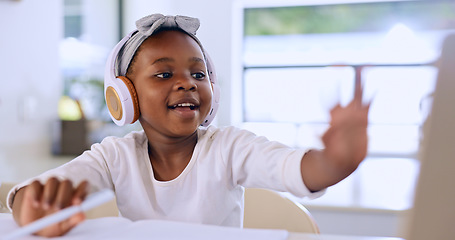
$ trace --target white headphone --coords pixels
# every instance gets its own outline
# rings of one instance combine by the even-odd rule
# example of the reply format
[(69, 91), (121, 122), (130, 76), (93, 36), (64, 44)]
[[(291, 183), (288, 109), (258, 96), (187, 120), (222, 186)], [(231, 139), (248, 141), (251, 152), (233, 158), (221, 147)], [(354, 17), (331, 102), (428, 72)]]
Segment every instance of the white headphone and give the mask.
[[(137, 30), (135, 30), (124, 37), (112, 50), (107, 60), (104, 78), (104, 91), (106, 103), (108, 107), (111, 118), (118, 126), (122, 126), (126, 124), (133, 124), (139, 117), (140, 113), (138, 100), (136, 91), (132, 82), (126, 76), (116, 76), (115, 67), (117, 56), (120, 50), (129, 38), (130, 39)], [(220, 90), (216, 80), (216, 75), (212, 61), (207, 52), (203, 50), (207, 64), (207, 70), (209, 79), (212, 84), (212, 89), (213, 93), (212, 96), (211, 109), (201, 125), (201, 126), (206, 127), (213, 121), (218, 109), (220, 97)]]

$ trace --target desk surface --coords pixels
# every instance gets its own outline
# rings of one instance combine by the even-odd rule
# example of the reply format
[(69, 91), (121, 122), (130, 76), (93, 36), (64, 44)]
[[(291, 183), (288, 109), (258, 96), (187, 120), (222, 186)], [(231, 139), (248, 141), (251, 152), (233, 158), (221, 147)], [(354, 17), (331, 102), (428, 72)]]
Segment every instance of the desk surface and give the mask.
[[(80, 224), (66, 235), (55, 239), (149, 239), (151, 235), (159, 239), (165, 238), (178, 239), (240, 239), (252, 239), (289, 240), (401, 240), (397, 238), (375, 237), (359, 237), (331, 235), (321, 235), (298, 233), (289, 233), (283, 230), (273, 230), (243, 229), (206, 225), (154, 220), (148, 220), (133, 222), (123, 218), (113, 217), (103, 218), (87, 220)], [(18, 228), (13, 219), (11, 214), (5, 213), (0, 213), (0, 239)], [(26, 239), (42, 239), (44, 238), (31, 236)]]

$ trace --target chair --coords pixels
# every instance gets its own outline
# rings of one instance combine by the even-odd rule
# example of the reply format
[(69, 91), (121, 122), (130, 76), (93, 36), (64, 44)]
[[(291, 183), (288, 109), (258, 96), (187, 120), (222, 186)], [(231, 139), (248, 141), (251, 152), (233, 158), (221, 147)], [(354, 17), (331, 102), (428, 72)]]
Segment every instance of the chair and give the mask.
[[(284, 229), (291, 232), (298, 232), (319, 234), (319, 228), (308, 210), (302, 205), (276, 192), (264, 189), (248, 188), (245, 191), (244, 228), (280, 229)], [(91, 210), (86, 213), (87, 218), (94, 218), (112, 216), (118, 216), (118, 210), (115, 199), (110, 201), (110, 202)]]
[(119, 215), (119, 211), (117, 207), (116, 200), (114, 199), (90, 210), (85, 213), (87, 219), (91, 219), (103, 217), (118, 217)]
[(15, 184), (16, 183), (6, 182), (1, 182), (0, 185), (0, 213), (8, 213), (10, 212), (8, 208), (6, 207), (7, 199), (7, 195), (10, 190)]
[(308, 210), (302, 205), (276, 192), (264, 189), (252, 188), (245, 188), (245, 195), (244, 218), (244, 227), (249, 228), (284, 229), (291, 232), (298, 232), (319, 234), (319, 228)]

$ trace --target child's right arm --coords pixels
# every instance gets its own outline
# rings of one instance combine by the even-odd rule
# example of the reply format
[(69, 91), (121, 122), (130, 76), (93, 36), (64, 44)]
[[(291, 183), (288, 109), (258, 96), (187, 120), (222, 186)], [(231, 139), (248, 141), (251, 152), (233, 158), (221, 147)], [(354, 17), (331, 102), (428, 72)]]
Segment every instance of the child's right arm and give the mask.
[[(56, 178), (50, 178), (44, 185), (37, 181), (35, 181), (28, 185), (18, 190), (14, 197), (12, 207), (14, 219), (19, 226), (24, 226), (36, 220), (51, 214), (59, 210), (72, 205), (79, 205), (83, 201), (87, 194), (88, 189), (88, 185), (87, 181), (83, 181), (74, 189), (72, 182), (68, 180), (61, 181)], [(82, 213), (78, 213), (68, 219), (41, 230), (35, 233), (37, 235), (48, 237), (62, 236), (85, 219), (85, 215)]]

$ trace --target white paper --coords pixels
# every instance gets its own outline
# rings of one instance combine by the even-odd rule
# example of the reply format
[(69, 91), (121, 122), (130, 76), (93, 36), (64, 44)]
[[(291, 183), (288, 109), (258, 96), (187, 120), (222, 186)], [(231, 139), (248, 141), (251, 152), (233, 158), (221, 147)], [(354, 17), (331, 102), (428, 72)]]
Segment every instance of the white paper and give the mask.
[[(230, 227), (226, 227), (188, 223), (157, 220), (145, 220), (133, 222), (127, 219), (119, 217), (108, 217), (106, 218), (92, 219), (84, 221), (73, 229), (63, 237), (52, 238), (55, 239), (143, 239), (166, 239), (175, 240), (179, 239), (218, 240), (252, 240), (256, 239), (267, 240), (284, 240), (288, 238), (288, 232), (284, 230), (243, 229)], [(13, 221), (11, 214), (0, 214), (0, 238), (17, 229), (17, 225)], [(46, 239), (34, 236), (21, 239)]]

